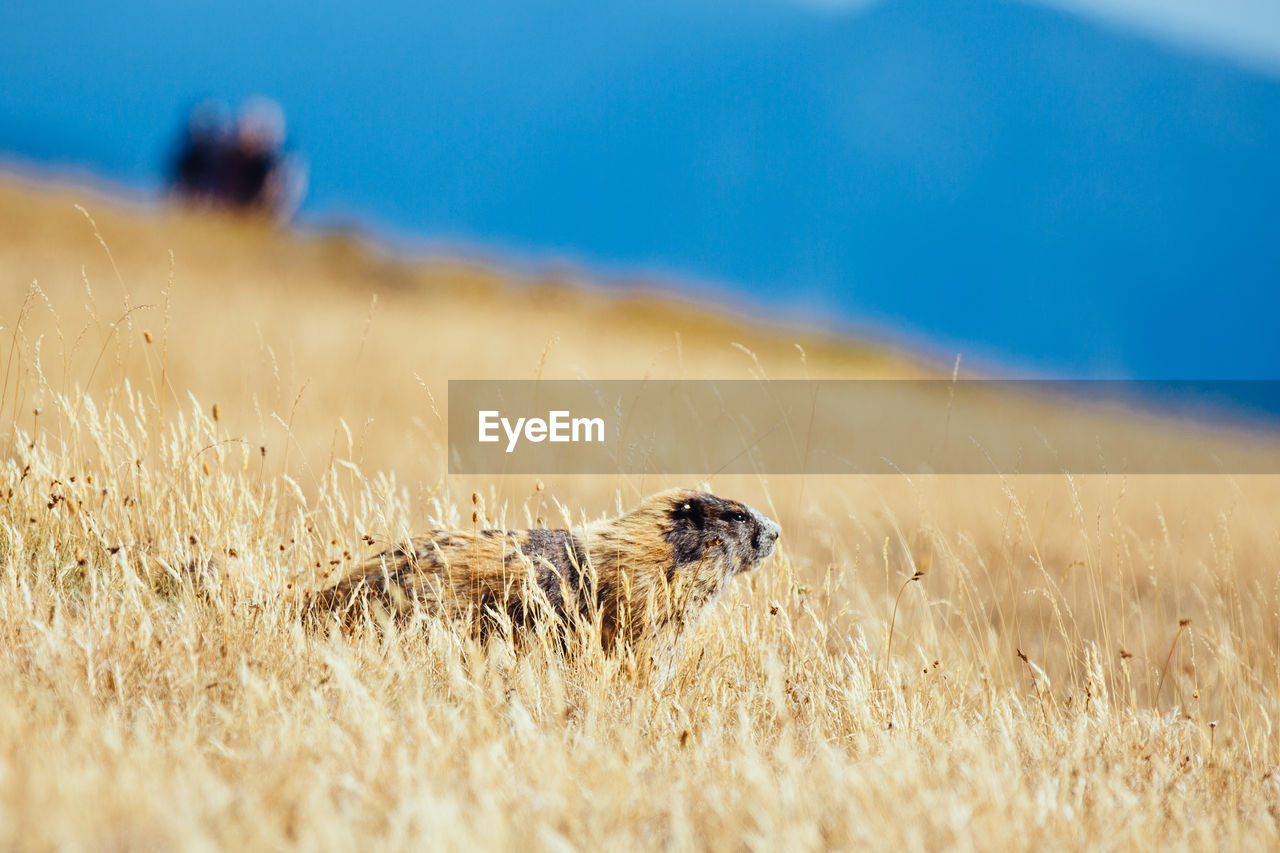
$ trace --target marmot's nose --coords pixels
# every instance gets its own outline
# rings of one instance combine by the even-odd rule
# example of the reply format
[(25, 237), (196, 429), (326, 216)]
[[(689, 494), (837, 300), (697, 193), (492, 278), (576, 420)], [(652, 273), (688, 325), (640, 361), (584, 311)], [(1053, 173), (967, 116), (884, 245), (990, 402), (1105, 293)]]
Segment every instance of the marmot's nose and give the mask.
[(766, 537), (775, 542), (780, 536), (781, 530), (779, 525), (775, 522), (768, 520), (766, 526), (765, 533)]

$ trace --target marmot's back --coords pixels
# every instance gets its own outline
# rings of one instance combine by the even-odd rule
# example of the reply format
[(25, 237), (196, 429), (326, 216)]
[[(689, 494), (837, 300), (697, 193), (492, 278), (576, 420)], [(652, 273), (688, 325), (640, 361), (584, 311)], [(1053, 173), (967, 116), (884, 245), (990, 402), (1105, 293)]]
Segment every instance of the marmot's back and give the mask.
[(393, 616), (409, 616), (416, 607), (426, 612), (440, 612), (452, 619), (491, 620), (497, 613), (505, 613), (520, 624), (530, 617), (526, 584), (531, 583), (543, 591), (557, 616), (565, 617), (564, 599), (581, 595), (588, 558), (579, 541), (567, 530), (544, 530), (505, 531), (488, 529), (477, 531), (433, 531), (365, 561), (335, 585), (314, 595), (307, 608), (313, 612), (336, 615), (344, 621), (359, 618), (366, 606), (377, 603)]

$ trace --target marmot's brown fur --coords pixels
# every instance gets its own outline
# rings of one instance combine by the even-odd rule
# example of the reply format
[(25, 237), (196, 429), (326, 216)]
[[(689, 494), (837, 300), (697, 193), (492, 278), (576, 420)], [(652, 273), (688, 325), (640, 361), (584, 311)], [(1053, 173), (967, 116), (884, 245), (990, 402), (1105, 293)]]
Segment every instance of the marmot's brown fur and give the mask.
[(335, 585), (312, 596), (306, 607), (313, 615), (349, 622), (368, 607), (383, 608), (394, 617), (436, 612), (456, 621), (467, 621), (482, 635), (509, 617), (515, 627), (526, 626), (541, 615), (550, 615), (568, 627), (596, 624), (606, 649), (612, 649), (619, 640), (633, 644), (688, 625), (719, 595), (734, 576), (753, 570), (772, 553), (781, 528), (773, 521), (740, 502), (689, 490), (672, 490), (649, 497), (634, 511), (613, 519), (591, 523), (578, 530), (434, 531), (364, 562)]

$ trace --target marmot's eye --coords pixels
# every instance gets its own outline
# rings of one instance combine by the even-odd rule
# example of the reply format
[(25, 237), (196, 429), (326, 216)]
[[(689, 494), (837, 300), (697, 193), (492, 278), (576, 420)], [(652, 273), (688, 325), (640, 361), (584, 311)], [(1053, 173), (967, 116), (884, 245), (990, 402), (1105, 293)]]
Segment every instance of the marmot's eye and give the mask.
[(729, 513), (726, 513), (726, 519), (739, 523), (743, 523), (747, 520), (747, 516), (741, 512), (733, 512)]

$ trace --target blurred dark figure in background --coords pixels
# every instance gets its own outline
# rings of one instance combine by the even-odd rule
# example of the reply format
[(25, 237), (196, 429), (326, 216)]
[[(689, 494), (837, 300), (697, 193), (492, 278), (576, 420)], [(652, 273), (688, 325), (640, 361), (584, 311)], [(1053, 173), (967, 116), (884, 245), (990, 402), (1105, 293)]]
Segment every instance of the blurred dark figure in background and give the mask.
[(233, 208), (272, 211), (278, 206), (283, 188), (283, 147), (285, 136), (285, 122), (282, 110), (274, 102), (264, 99), (254, 99), (243, 107), (235, 131), (235, 138), (226, 156), (223, 193), (227, 204)]
[(174, 166), (172, 182), (175, 193), (185, 200), (201, 205), (243, 212), (257, 212), (284, 222), (290, 219), (300, 203), (305, 190), (305, 171), (298, 157), (285, 152), (286, 127), (283, 111), (275, 102), (265, 98), (254, 98), (245, 104), (235, 122), (229, 122), (229, 111), (219, 102), (207, 101), (196, 107), (189, 118)]
[(190, 113), (173, 167), (172, 186), (178, 195), (190, 201), (213, 204), (221, 160), (231, 141), (232, 127), (230, 111), (223, 102), (208, 100), (197, 105)]

